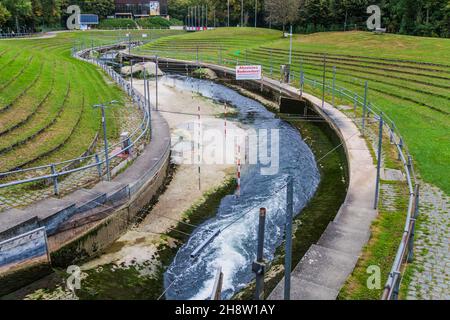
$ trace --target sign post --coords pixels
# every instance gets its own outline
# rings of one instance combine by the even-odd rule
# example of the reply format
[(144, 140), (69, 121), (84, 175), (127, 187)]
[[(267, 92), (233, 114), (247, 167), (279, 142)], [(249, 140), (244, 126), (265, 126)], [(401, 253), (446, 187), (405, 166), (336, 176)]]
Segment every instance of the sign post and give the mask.
[(237, 65), (235, 70), (236, 72), (236, 80), (261, 80), (262, 78), (262, 69), (261, 65), (252, 65), (246, 66), (248, 65), (241, 66)]

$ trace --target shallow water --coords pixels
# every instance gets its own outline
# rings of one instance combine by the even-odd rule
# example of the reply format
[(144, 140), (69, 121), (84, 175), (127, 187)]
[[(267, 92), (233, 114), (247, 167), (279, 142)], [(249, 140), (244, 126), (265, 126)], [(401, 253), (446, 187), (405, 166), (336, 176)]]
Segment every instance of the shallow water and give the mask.
[[(238, 110), (238, 120), (246, 127), (270, 130), (279, 129), (279, 165), (275, 174), (263, 175), (261, 169), (268, 167), (260, 163), (243, 166), (240, 197), (228, 196), (223, 199), (215, 217), (207, 221), (194, 231), (187, 243), (181, 247), (165, 274), (166, 299), (207, 299), (211, 294), (217, 267), (221, 267), (224, 275), (223, 284), (223, 299), (228, 299), (245, 286), (255, 277), (250, 268), (256, 257), (257, 232), (260, 206), (267, 209), (264, 249), (264, 258), (268, 261), (272, 261), (276, 248), (282, 243), (285, 223), (286, 181), (288, 176), (292, 176), (294, 184), (294, 213), (299, 213), (313, 195), (320, 180), (320, 175), (312, 152), (302, 139), (299, 132), (288, 123), (277, 118), (260, 103), (244, 96), (225, 86), (208, 81), (176, 76), (165, 76), (162, 81), (181, 90), (193, 91), (221, 103), (226, 102)], [(191, 253), (209, 236), (217, 230), (222, 230), (201, 252), (195, 259), (190, 258)], [(269, 143), (267, 153), (272, 151)]]

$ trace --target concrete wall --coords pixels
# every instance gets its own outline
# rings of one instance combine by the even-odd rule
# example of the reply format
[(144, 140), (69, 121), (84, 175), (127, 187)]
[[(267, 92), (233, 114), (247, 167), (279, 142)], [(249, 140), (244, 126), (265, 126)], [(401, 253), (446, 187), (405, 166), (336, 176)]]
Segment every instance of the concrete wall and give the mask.
[(47, 257), (47, 246), (45, 228), (39, 228), (13, 238), (0, 242), (0, 270), (10, 270), (11, 265), (22, 263), (27, 260), (35, 260), (42, 257), (46, 259)]

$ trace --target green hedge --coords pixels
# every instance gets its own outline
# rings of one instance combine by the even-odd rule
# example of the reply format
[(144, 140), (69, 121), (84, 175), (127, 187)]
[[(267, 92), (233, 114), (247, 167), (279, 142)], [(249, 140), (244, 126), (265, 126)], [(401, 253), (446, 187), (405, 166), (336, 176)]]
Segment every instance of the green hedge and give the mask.
[(119, 18), (121, 19), (107, 19), (101, 20), (98, 26), (99, 29), (119, 29), (117, 28), (126, 29), (137, 29), (137, 27), (135, 23), (132, 19), (125, 19)]
[(171, 27), (169, 26), (174, 26), (183, 25), (182, 21), (176, 19), (172, 19), (168, 20), (164, 18), (160, 17), (149, 17), (151, 18), (138, 19), (137, 18), (136, 23), (140, 26), (145, 29), (158, 28), (167, 29)]

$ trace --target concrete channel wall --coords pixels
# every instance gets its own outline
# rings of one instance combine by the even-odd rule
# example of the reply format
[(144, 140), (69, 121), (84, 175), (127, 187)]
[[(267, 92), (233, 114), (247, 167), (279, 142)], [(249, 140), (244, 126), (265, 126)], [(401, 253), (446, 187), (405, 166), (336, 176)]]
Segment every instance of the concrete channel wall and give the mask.
[[(353, 270), (365, 244), (369, 241), (371, 224), (378, 214), (373, 208), (376, 179), (376, 169), (368, 147), (356, 124), (342, 112), (325, 102), (322, 108), (322, 100), (312, 95), (303, 93), (301, 99), (307, 101), (309, 106), (328, 123), (340, 139), (347, 158), (349, 173), (349, 184), (345, 201), (341, 206), (335, 218), (328, 226), (322, 235), (317, 244), (312, 245), (298, 264), (291, 273), (291, 300), (331, 300), (336, 299), (340, 290)], [(234, 82), (260, 88), (259, 93), (263, 95), (278, 94), (276, 98), (287, 97), (300, 99), (300, 93), (298, 89), (284, 83), (265, 77), (260, 81), (252, 81)], [(235, 70), (225, 67), (212, 64), (170, 59), (158, 57), (163, 70), (165, 65), (180, 67), (188, 71), (201, 67), (211, 69), (221, 78), (235, 78)], [(275, 300), (284, 299), (284, 277), (270, 295), (268, 299)], [(129, 54), (127, 58), (140, 59), (153, 59), (155, 58)]]
[[(156, 199), (165, 181), (170, 161), (170, 132), (168, 124), (157, 111), (151, 111), (151, 141), (140, 154), (123, 173), (118, 174), (112, 181), (102, 181), (90, 189), (80, 189), (62, 198), (49, 198), (22, 209), (12, 209), (0, 213), (0, 297), (42, 277), (43, 273), (36, 273), (36, 263), (44, 263), (63, 267), (99, 253), (110, 245), (126, 231), (139, 212)], [(41, 257), (44, 253), (48, 253), (48, 260), (36, 259), (38, 253)], [(43, 242), (47, 248), (47, 235), (48, 237), (48, 250), (42, 250)], [(41, 234), (44, 229), (45, 237), (37, 236)], [(41, 268), (47, 272), (50, 268)]]

